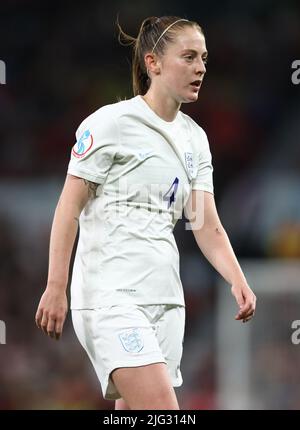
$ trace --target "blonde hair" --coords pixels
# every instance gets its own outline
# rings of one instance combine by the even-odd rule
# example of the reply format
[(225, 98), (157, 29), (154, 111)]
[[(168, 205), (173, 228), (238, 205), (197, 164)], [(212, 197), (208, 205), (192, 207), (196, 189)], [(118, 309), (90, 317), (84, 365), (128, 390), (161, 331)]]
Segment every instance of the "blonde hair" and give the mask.
[(144, 57), (147, 52), (153, 52), (162, 57), (168, 44), (174, 42), (176, 36), (179, 31), (186, 27), (193, 27), (200, 31), (203, 35), (203, 31), (198, 23), (182, 18), (174, 16), (164, 16), (162, 17), (147, 17), (142, 23), (137, 38), (135, 38), (125, 33), (122, 29), (118, 21), (116, 22), (119, 32), (119, 42), (123, 45), (133, 45), (132, 74), (133, 96), (146, 94), (150, 86), (151, 82), (145, 64)]

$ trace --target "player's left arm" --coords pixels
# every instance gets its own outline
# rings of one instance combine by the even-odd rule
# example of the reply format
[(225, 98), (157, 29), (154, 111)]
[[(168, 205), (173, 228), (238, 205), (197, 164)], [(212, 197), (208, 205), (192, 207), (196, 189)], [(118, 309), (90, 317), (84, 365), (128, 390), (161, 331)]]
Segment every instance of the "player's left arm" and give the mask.
[(234, 319), (248, 321), (254, 315), (256, 304), (256, 297), (249, 286), (236, 257), (227, 234), (219, 218), (217, 211), (213, 194), (203, 191), (197, 190), (193, 190), (191, 196), (191, 200), (194, 216), (190, 213), (189, 219), (190, 219), (192, 230), (199, 248), (210, 263), (231, 286), (231, 291), (236, 300), (240, 310)]

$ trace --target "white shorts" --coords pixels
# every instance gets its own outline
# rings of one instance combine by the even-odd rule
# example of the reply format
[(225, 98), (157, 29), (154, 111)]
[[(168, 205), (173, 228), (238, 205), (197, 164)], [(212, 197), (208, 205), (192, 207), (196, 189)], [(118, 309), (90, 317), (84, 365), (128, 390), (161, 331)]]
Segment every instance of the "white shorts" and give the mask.
[(101, 385), (104, 398), (111, 400), (115, 400), (121, 397), (110, 376), (111, 372), (116, 368), (140, 366), (160, 362), (166, 363), (173, 386), (177, 387), (183, 384), (180, 369), (184, 334), (185, 318), (185, 307), (175, 305), (136, 305), (126, 304), (86, 310), (72, 310), (72, 318), (75, 331), (80, 343), (86, 351), (94, 367)]

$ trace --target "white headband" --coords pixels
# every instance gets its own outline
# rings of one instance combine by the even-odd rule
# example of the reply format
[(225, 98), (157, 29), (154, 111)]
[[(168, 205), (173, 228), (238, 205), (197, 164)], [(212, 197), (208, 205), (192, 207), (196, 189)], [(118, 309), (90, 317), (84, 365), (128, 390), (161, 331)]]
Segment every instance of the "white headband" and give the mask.
[(169, 25), (162, 33), (156, 42), (152, 50), (152, 54), (154, 51), (154, 50), (159, 42), (160, 40), (164, 35), (172, 26), (181, 21), (185, 21), (187, 22), (190, 20), (184, 19), (178, 19), (178, 20)]

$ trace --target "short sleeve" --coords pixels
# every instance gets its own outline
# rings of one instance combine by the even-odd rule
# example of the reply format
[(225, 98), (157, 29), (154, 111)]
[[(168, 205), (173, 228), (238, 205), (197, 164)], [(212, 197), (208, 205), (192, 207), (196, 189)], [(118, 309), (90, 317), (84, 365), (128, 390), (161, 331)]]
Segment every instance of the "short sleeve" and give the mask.
[(214, 193), (213, 182), (213, 173), (212, 158), (209, 146), (209, 143), (206, 134), (200, 127), (198, 137), (199, 141), (198, 142), (199, 147), (198, 158), (198, 167), (197, 174), (192, 183), (192, 190), (198, 190), (207, 191), (213, 194)]
[(99, 184), (103, 184), (112, 165), (118, 146), (118, 128), (116, 120), (103, 107), (82, 122), (76, 132), (76, 142), (71, 151), (71, 158), (69, 163), (67, 173), (80, 177)]

